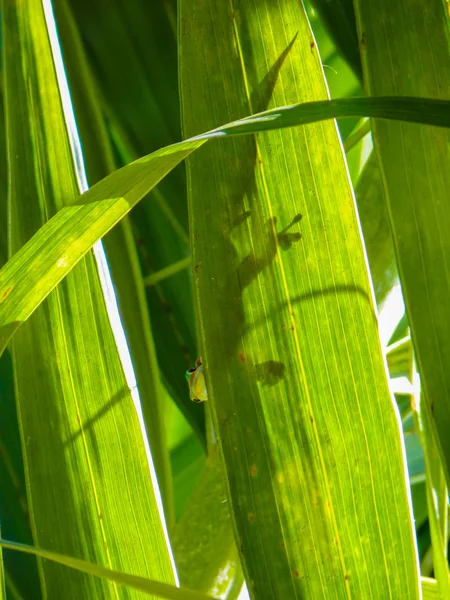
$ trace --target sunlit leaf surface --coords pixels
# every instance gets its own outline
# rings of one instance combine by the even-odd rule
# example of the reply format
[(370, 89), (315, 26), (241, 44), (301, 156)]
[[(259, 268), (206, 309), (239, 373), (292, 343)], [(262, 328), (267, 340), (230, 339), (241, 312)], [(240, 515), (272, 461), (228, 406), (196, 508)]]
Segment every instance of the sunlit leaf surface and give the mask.
[(313, 102), (271, 110), (261, 116), (244, 119), (186, 141), (164, 148), (114, 172), (60, 211), (36, 233), (34, 238), (16, 253), (0, 271), (0, 353), (5, 347), (13, 333), (96, 242), (112, 228), (130, 209), (179, 163), (208, 140), (233, 135), (245, 134), (303, 125), (336, 117), (357, 116), (374, 116), (450, 127), (450, 101), (436, 101), (427, 99), (391, 98), (337, 100)]
[[(187, 162), (193, 266), (204, 363), (216, 430), (221, 442), (236, 536), (250, 593), (256, 598), (419, 597), (419, 580), (399, 429), (387, 384), (370, 287), (348, 177), (334, 123), (328, 123), (248, 138), (225, 140), (196, 151)], [(318, 56), (302, 8), (289, 2), (251, 1), (233, 2), (233, 8), (205, 0), (190, 0), (181, 6), (181, 87), (185, 135), (193, 135), (218, 123), (277, 105), (324, 98), (326, 93)], [(291, 109), (274, 110), (270, 114), (287, 116)], [(258, 125), (269, 126), (271, 117), (265, 117)]]
[[(16, 404), (22, 440), (31, 525), (34, 541), (51, 549), (168, 582), (174, 581), (171, 561), (154, 493), (140, 425), (119, 358), (106, 311), (94, 256), (89, 254), (38, 310), (13, 341), (12, 352), (16, 389)], [(11, 190), (11, 244), (16, 253), (46, 221), (79, 193), (43, 11), (40, 3), (27, 0), (19, 3), (3, 2), (3, 31), (5, 42), (6, 113)], [(49, 561), (39, 561), (43, 594), (50, 598), (121, 597), (121, 591), (112, 583), (65, 570)], [(126, 597), (138, 597), (138, 593), (128, 593)]]

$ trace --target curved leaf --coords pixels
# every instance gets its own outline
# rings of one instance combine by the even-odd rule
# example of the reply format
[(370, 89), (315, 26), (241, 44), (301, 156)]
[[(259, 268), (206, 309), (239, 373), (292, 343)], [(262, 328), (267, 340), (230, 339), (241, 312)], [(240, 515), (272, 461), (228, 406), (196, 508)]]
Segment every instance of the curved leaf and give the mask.
[(90, 189), (71, 204), (63, 208), (38, 231), (33, 238), (18, 251), (0, 271), (0, 354), (15, 331), (33, 312), (54, 288), (101, 237), (105, 235), (122, 217), (170, 171), (196, 149), (203, 145), (207, 140), (223, 136), (253, 133), (308, 124), (337, 117), (354, 116), (373, 116), (450, 127), (450, 101), (439, 101), (427, 99), (389, 97), (311, 102), (272, 110), (255, 117), (250, 117), (177, 144), (159, 150), (116, 171)]

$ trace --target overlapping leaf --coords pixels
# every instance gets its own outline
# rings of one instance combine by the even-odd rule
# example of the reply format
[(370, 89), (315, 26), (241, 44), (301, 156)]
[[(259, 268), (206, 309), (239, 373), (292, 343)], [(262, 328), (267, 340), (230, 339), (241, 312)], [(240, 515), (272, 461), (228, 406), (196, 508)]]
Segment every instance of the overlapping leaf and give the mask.
[[(39, 309), (15, 338), (12, 346), (16, 388), (16, 403), (22, 439), (31, 523), (35, 542), (51, 549), (170, 582), (175, 579), (154, 493), (141, 430), (108, 320), (96, 265), (90, 254)], [(78, 189), (42, 4), (26, 0), (20, 3), (2, 2), (5, 55), (6, 107), (10, 178), (12, 252), (16, 253), (44, 223), (78, 193)], [(41, 561), (40, 572), (44, 594), (53, 598), (71, 598), (106, 596), (121, 597), (115, 584), (64, 570), (53, 564)]]
[[(400, 277), (424, 392), (425, 403), (438, 439), (438, 445), (444, 458), (447, 483), (450, 482), (450, 371), (447, 367), (450, 361), (450, 330), (449, 311), (450, 283), (448, 258), (450, 250), (450, 211), (448, 199), (450, 184), (450, 139), (448, 131), (431, 128), (424, 129), (410, 124), (396, 124), (377, 120), (374, 124), (374, 140), (381, 166)], [(376, 97), (384, 94), (415, 95), (446, 99), (450, 98), (450, 67), (449, 14), (442, 0), (431, 0), (424, 4), (418, 2), (393, 4), (387, 0), (356, 3), (366, 91)]]

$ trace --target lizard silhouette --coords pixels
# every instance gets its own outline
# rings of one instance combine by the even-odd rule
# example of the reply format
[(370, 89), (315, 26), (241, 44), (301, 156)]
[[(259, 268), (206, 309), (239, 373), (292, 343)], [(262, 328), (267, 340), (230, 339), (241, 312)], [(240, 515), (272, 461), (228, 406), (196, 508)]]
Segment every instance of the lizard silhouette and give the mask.
[[(241, 336), (245, 330), (245, 312), (242, 294), (263, 270), (272, 263), (276, 255), (278, 246), (283, 250), (287, 250), (302, 237), (300, 232), (290, 232), (291, 228), (301, 220), (302, 215), (296, 215), (289, 225), (277, 233), (277, 218), (274, 216), (265, 221), (259, 213), (260, 207), (254, 201), (256, 194), (256, 167), (258, 163), (258, 150), (255, 136), (247, 136), (239, 141), (238, 163), (230, 161), (234, 174), (226, 181), (225, 192), (230, 200), (226, 203), (227, 216), (222, 222), (221, 243), (228, 265), (223, 278), (219, 277), (219, 304), (216, 311), (220, 314), (215, 335), (220, 336), (224, 343), (224, 360), (238, 360), (254, 375), (250, 378), (267, 385), (274, 385), (284, 377), (285, 366), (281, 361), (271, 360), (256, 364), (241, 350)], [(261, 112), (267, 109), (282, 66), (296, 40), (295, 36), (251, 95), (250, 102), (253, 112)], [(241, 259), (232, 236), (246, 223), (250, 229), (254, 238), (263, 240), (264, 251), (260, 253), (251, 251)], [(226, 327), (233, 327), (232, 335), (223, 336)], [(249, 234), (245, 231), (241, 231), (241, 238)], [(231, 156), (236, 146), (230, 149)], [(245, 205), (247, 200), (248, 209)]]

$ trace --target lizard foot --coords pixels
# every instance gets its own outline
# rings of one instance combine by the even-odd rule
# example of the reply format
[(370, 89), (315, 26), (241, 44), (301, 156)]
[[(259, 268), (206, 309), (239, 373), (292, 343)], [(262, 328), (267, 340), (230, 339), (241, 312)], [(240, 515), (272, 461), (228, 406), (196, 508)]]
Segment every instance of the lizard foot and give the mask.
[(297, 223), (301, 221), (302, 215), (298, 213), (287, 227), (277, 234), (277, 238), (280, 245), (283, 250), (287, 250), (291, 248), (292, 244), (298, 241), (302, 238), (302, 234), (298, 232), (294, 233), (289, 233), (289, 229), (290, 229)]
[(257, 380), (262, 384), (270, 387), (277, 384), (284, 378), (285, 374), (285, 364), (280, 361), (269, 360), (265, 362), (255, 365)]

